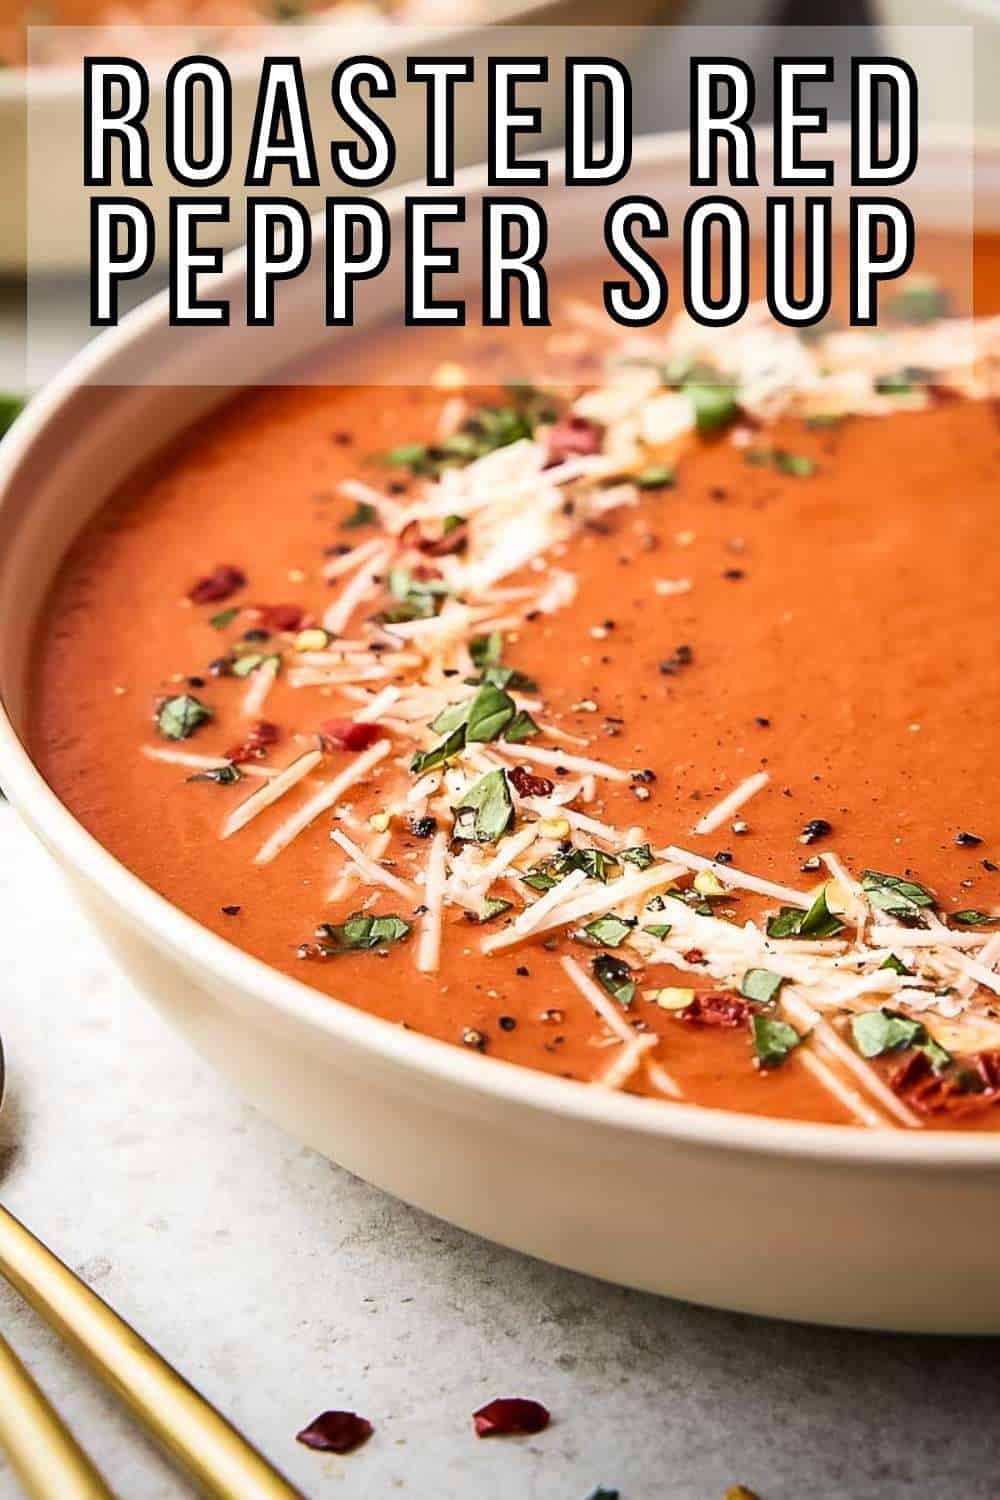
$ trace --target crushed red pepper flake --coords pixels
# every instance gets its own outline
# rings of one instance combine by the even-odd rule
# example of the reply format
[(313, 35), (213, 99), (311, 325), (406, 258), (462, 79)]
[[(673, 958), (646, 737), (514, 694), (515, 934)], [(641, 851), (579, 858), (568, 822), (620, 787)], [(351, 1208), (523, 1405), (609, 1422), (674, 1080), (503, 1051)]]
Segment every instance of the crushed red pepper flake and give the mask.
[(266, 753), (268, 748), (279, 741), (281, 733), (279, 726), (270, 721), (259, 720), (252, 726), (244, 740), (230, 749), (223, 758), (234, 764), (262, 758)]
[(379, 739), (383, 731), (376, 724), (360, 723), (348, 718), (331, 718), (320, 725), (319, 734), (326, 747), (356, 752), (366, 749)]
[(695, 996), (688, 1005), (674, 1013), (674, 1020), (701, 1025), (735, 1028), (744, 1024), (751, 1013), (751, 1008), (745, 999), (724, 993), (708, 993)]
[(474, 1413), (473, 1418), (476, 1435), (481, 1438), (496, 1436), (529, 1435), (543, 1431), (550, 1424), (550, 1413), (542, 1404), (532, 1399), (507, 1397), (494, 1399)]
[(250, 607), (254, 618), (260, 625), (271, 631), (296, 631), (302, 628), (307, 619), (307, 612), (303, 606), (289, 603), (280, 603), (276, 604), (256, 604)]
[(367, 1419), (349, 1411), (332, 1410), (323, 1412), (296, 1435), (297, 1442), (317, 1451), (331, 1452), (343, 1455), (353, 1451), (365, 1443), (374, 1433), (373, 1424)]
[(518, 795), (523, 797), (532, 796), (545, 797), (551, 795), (554, 789), (554, 782), (548, 778), (534, 774), (525, 767), (518, 765), (508, 772), (508, 779), (513, 786)]
[(242, 570), (230, 564), (220, 564), (215, 567), (212, 572), (198, 580), (189, 591), (187, 596), (191, 602), (197, 604), (222, 602), (247, 584), (247, 579)]

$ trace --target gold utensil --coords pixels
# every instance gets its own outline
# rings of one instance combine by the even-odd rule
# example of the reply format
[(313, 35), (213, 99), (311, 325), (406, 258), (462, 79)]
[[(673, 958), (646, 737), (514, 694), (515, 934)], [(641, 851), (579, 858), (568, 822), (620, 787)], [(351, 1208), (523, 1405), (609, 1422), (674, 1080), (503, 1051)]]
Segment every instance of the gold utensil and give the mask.
[(112, 1492), (5, 1340), (0, 1336), (0, 1446), (7, 1452), (12, 1466), (27, 1494), (36, 1500), (114, 1500)]
[[(220, 1500), (305, 1500), (229, 1422), (120, 1317), (8, 1211), (0, 1205), (0, 1272), (47, 1322), (75, 1349), (205, 1494)], [(77, 1492), (52, 1487), (35, 1491), (46, 1500), (76, 1500)], [(109, 1493), (105, 1488), (78, 1491), (80, 1497), (103, 1497)], [(4, 1077), (3, 1050), (0, 1044), (0, 1107), (3, 1099)], [(4, 1424), (0, 1422), (0, 1439), (8, 1446)]]

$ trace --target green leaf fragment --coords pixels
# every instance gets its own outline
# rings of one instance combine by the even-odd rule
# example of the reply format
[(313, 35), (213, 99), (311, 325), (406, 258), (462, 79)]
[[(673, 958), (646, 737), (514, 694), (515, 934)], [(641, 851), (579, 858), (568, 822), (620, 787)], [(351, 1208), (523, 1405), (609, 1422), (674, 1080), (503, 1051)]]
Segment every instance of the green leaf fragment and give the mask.
[(616, 948), (629, 936), (636, 925), (635, 919), (629, 921), (609, 913), (597, 918), (585, 926), (582, 930), (589, 940), (600, 946)]
[(188, 782), (209, 782), (221, 785), (233, 785), (243, 779), (239, 766), (228, 762), (219, 766), (207, 768), (192, 775), (187, 778)]
[(961, 926), (972, 927), (991, 925), (1000, 922), (1000, 916), (975, 909), (966, 909), (952, 913), (951, 922)]
[(515, 716), (516, 707), (512, 698), (503, 690), (490, 683), (484, 683), (469, 704), (466, 722), (466, 741), (476, 743), (486, 743), (496, 739)]
[(509, 743), (521, 743), (534, 737), (541, 732), (538, 725), (530, 714), (525, 710), (518, 710), (503, 731), (503, 739)]
[(619, 858), (623, 861), (635, 865), (638, 869), (643, 870), (651, 866), (655, 862), (649, 843), (641, 845), (628, 847), (620, 851)]
[(862, 888), (870, 905), (877, 910), (885, 911), (906, 926), (915, 927), (924, 925), (921, 909), (935, 905), (935, 898), (925, 887), (910, 879), (872, 870), (865, 870), (862, 874)]
[(740, 987), (740, 992), (743, 997), (762, 1005), (770, 1006), (775, 1002), (785, 981), (785, 977), (763, 968), (751, 968), (744, 973)]
[(156, 722), (159, 732), (164, 738), (175, 741), (188, 738), (199, 727), (214, 716), (213, 710), (193, 696), (185, 694), (169, 698), (160, 705), (156, 717)]
[(676, 472), (673, 468), (663, 465), (650, 465), (632, 476), (632, 481), (640, 490), (653, 491), (673, 487), (676, 483)]
[(593, 960), (592, 968), (596, 979), (603, 989), (618, 1003), (625, 1009), (631, 1004), (636, 992), (636, 983), (627, 964), (609, 954), (601, 954)]
[(406, 938), (411, 930), (411, 924), (396, 914), (374, 916), (360, 911), (350, 915), (343, 924), (322, 924), (318, 931), (321, 939), (320, 946), (324, 952), (332, 954), (349, 951), (368, 951), (391, 945)]
[(800, 1043), (802, 1039), (799, 1033), (787, 1022), (765, 1014), (753, 1014), (750, 1022), (751, 1036), (755, 1055), (761, 1067), (766, 1068), (780, 1066)]
[(657, 939), (664, 939), (668, 936), (672, 929), (673, 924), (667, 923), (660, 923), (656, 924), (649, 924), (642, 927), (642, 931)]
[(512, 908), (513, 903), (502, 898), (486, 897), (481, 906), (478, 917), (480, 924), (485, 923), (504, 913)]
[(830, 911), (826, 899), (826, 888), (824, 885), (807, 911), (788, 906), (782, 906), (777, 914), (767, 921), (767, 935), (772, 938), (783, 939), (795, 937), (810, 938), (819, 940), (835, 937), (845, 928), (842, 920)]
[(465, 747), (465, 725), (461, 724), (443, 740), (429, 750), (415, 752), (410, 762), (409, 769), (414, 775), (419, 776), (446, 763), (461, 753)]
[(513, 803), (504, 771), (497, 769), (486, 774), (463, 794), (463, 800), (455, 810), (454, 835), (456, 839), (486, 843), (496, 842), (507, 830), (514, 820)]
[(730, 383), (708, 384), (690, 380), (682, 386), (682, 390), (692, 403), (694, 407), (697, 430), (702, 436), (714, 434), (729, 425), (737, 417), (739, 408), (735, 393), (735, 387)]
[(356, 529), (376, 524), (378, 520), (378, 514), (376, 508), (369, 502), (359, 501), (352, 512), (341, 522), (341, 529)]
[(209, 618), (209, 624), (213, 629), (221, 630), (230, 625), (240, 612), (239, 606), (225, 609), (217, 613)]

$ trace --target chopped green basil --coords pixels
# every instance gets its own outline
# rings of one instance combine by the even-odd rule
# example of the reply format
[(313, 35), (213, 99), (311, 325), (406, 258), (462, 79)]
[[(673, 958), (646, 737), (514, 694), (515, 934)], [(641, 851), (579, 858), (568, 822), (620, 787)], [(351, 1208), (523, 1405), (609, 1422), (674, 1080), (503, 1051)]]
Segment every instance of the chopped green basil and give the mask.
[(779, 449), (774, 452), (773, 461), (774, 466), (779, 472), (797, 477), (809, 477), (815, 473), (816, 467), (814, 460), (805, 455), (789, 453), (785, 450)]
[(922, 1023), (884, 1007), (879, 1009), (858, 1014), (852, 1018), (851, 1027), (855, 1044), (862, 1055), (868, 1058), (878, 1057), (890, 1052), (911, 1048), (922, 1051), (936, 1072), (941, 1072), (951, 1064), (951, 1056), (928, 1032)]
[(932, 279), (928, 278), (903, 287), (886, 302), (886, 314), (893, 322), (910, 324), (925, 324), (946, 316), (949, 310), (950, 295)]
[(496, 739), (515, 716), (516, 710), (514, 702), (506, 692), (490, 683), (483, 683), (469, 704), (466, 722), (466, 742), (485, 743)]
[(735, 394), (735, 387), (730, 383), (709, 384), (698, 381), (689, 381), (682, 386), (682, 390), (694, 407), (697, 430), (702, 435), (709, 435), (718, 432), (735, 420), (739, 409)]
[(911, 977), (915, 971), (910, 969), (894, 954), (890, 953), (879, 967), (882, 970), (888, 970), (902, 976)]
[(878, 910), (886, 912), (905, 926), (916, 927), (925, 925), (919, 909), (934, 906), (934, 897), (925, 887), (909, 879), (872, 870), (864, 870), (862, 874), (862, 888), (871, 906)]
[(672, 924), (668, 923), (652, 924), (644, 925), (641, 930), (657, 939), (664, 939), (668, 936), (672, 929)]
[(341, 523), (341, 529), (355, 529), (376, 524), (378, 519), (378, 514), (375, 507), (368, 502), (359, 501), (354, 509)]
[(676, 471), (671, 467), (660, 465), (650, 465), (632, 476), (632, 481), (640, 490), (657, 490), (673, 487), (676, 482)]
[(765, 1014), (753, 1014), (750, 1024), (752, 1041), (756, 1057), (761, 1067), (770, 1068), (783, 1064), (791, 1052), (802, 1040), (800, 1034), (786, 1022)]
[(343, 924), (322, 924), (319, 930), (321, 951), (331, 954), (349, 951), (371, 950), (404, 940), (411, 932), (411, 924), (396, 914), (374, 916), (360, 911), (351, 914)]
[(594, 959), (592, 966), (595, 977), (605, 991), (618, 1003), (626, 1009), (635, 997), (636, 983), (629, 967), (623, 961), (608, 954), (601, 954)]
[(629, 935), (636, 925), (635, 919), (626, 920), (609, 913), (595, 919), (582, 929), (587, 938), (597, 945), (614, 948), (619, 946)]
[(975, 909), (966, 909), (952, 913), (951, 921), (956, 924), (967, 927), (983, 926), (996, 924), (1000, 919), (996, 914), (988, 913)]
[(507, 831), (514, 819), (514, 808), (504, 770), (497, 769), (486, 774), (464, 793), (462, 803), (455, 808), (454, 838), (484, 843), (495, 842)]
[(513, 903), (502, 898), (486, 897), (480, 909), (478, 919), (481, 924), (487, 922), (511, 909)]
[(210, 782), (222, 785), (232, 785), (242, 780), (242, 773), (238, 765), (227, 762), (227, 763), (197, 772), (186, 779), (190, 782)]
[(386, 623), (399, 623), (413, 620), (430, 618), (436, 614), (449, 591), (446, 585), (437, 580), (414, 579), (406, 568), (390, 568), (387, 581), (390, 593), (397, 602), (382, 612), (381, 619)]
[(416, 751), (410, 761), (409, 769), (415, 775), (420, 776), (460, 754), (465, 746), (465, 725), (461, 724), (437, 745), (426, 751)]
[(562, 876), (574, 870), (583, 870), (588, 877), (606, 883), (619, 864), (617, 857), (597, 848), (590, 847), (574, 849), (564, 854), (559, 854), (554, 857), (552, 864), (557, 873)]
[(785, 977), (763, 968), (750, 968), (744, 974), (739, 988), (742, 996), (757, 1003), (768, 1006), (775, 1002), (785, 981)]
[(541, 732), (533, 717), (525, 710), (518, 710), (503, 731), (503, 739), (509, 743), (521, 743), (533, 737)]
[(221, 631), (233, 622), (240, 612), (240, 608), (237, 606), (227, 608), (210, 617), (208, 622), (211, 627)]
[(851, 1023), (852, 1035), (858, 1051), (867, 1058), (878, 1057), (888, 1052), (915, 1046), (925, 1036), (925, 1029), (921, 1023), (884, 1008), (853, 1015)]
[(537, 683), (526, 675), (514, 668), (508, 666), (496, 665), (487, 667), (482, 673), (480, 680), (484, 683), (490, 683), (495, 686), (528, 692), (534, 691), (537, 687)]
[(265, 667), (277, 674), (281, 664), (281, 656), (276, 654), (249, 653), (238, 657), (231, 663), (231, 673), (238, 678), (245, 678), (259, 668)]
[(213, 717), (213, 710), (193, 696), (185, 694), (166, 699), (160, 706), (156, 716), (156, 721), (159, 732), (165, 739), (180, 740), (189, 737), (199, 726)]
[(558, 878), (540, 866), (521, 877), (524, 884), (542, 893), (551, 889), (558, 883)]
[(835, 937), (843, 930), (844, 924), (839, 917), (829, 911), (825, 885), (819, 892), (808, 911), (793, 907), (783, 906), (777, 915), (770, 918), (767, 923), (767, 936), (779, 939), (795, 937), (821, 939)]
[(447, 468), (468, 463), (515, 442), (533, 436), (536, 421), (542, 414), (529, 409), (527, 403), (522, 399), (507, 407), (483, 407), (475, 411), (457, 432), (435, 445), (415, 444), (399, 445), (382, 455), (382, 461), (392, 467), (408, 468), (416, 476), (437, 477)]
[(654, 862), (650, 845), (646, 843), (641, 845), (628, 847), (620, 851), (620, 859), (637, 867), (641, 870), (648, 868)]
[(474, 665), (480, 669), (501, 665), (503, 649), (503, 637), (501, 631), (493, 631), (489, 635), (474, 637), (469, 644), (470, 655)]

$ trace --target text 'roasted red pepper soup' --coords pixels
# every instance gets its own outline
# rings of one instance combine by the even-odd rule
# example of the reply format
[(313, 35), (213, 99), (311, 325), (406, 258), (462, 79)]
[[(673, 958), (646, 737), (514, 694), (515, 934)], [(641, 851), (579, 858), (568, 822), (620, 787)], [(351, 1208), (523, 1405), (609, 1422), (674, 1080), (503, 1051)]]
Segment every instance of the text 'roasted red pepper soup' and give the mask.
[[(434, 334), (432, 381), (424, 386), (260, 389), (230, 403), (128, 486), (74, 545), (49, 597), (36, 652), (33, 750), (57, 794), (110, 851), (183, 910), (271, 965), (385, 1019), (473, 1050), (593, 1085), (738, 1111), (875, 1128), (995, 1128), (1000, 1122), (1000, 780), (996, 750), (996, 504), (1000, 427), (991, 391), (1000, 345), (1000, 240), (977, 247), (976, 331), (949, 298), (946, 241), (926, 254), (937, 275), (900, 282), (878, 333), (827, 325), (806, 339), (755, 312), (731, 329), (711, 333), (681, 319), (637, 335), (615, 327), (569, 278), (553, 301), (552, 350), (577, 361), (579, 385), (469, 388), (454, 335)], [(383, 366), (394, 357), (389, 335), (375, 346)]]

